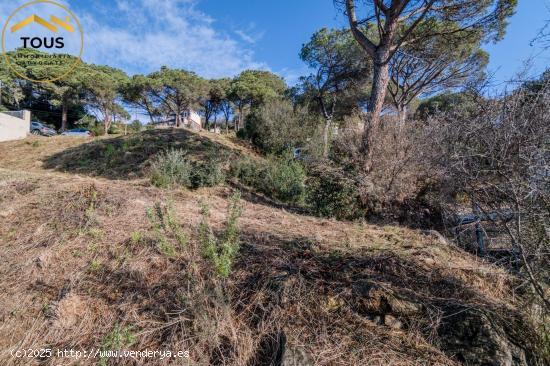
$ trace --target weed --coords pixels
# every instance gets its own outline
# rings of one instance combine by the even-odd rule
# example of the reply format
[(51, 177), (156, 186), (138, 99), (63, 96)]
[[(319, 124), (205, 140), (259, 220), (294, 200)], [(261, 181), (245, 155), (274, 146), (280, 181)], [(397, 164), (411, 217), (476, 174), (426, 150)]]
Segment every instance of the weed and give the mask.
[(89, 228), (87, 231), (87, 235), (94, 239), (99, 240), (103, 238), (103, 232), (101, 229), (97, 228)]
[(103, 156), (107, 159), (109, 159), (113, 158), (117, 151), (117, 150), (114, 145), (110, 144), (107, 144), (103, 152)]
[(141, 232), (135, 231), (137, 232), (132, 232), (130, 236), (131, 243), (135, 245), (139, 244), (143, 239)]
[(174, 257), (176, 253), (176, 251), (173, 245), (169, 242), (165, 236), (159, 238), (159, 240), (158, 247), (161, 253), (168, 257)]
[(102, 266), (102, 262), (99, 260), (95, 259), (91, 261), (89, 267), (90, 271), (95, 272), (100, 270)]
[(84, 216), (86, 225), (93, 221), (95, 217), (95, 211), (97, 200), (97, 193), (98, 193), (95, 187), (91, 186), (89, 189), (83, 192), (85, 197), (86, 200), (87, 198), (88, 203)]
[(100, 366), (107, 366), (108, 362), (108, 358), (106, 354), (110, 351), (120, 350), (126, 347), (129, 347), (136, 343), (137, 340), (135, 335), (134, 335), (132, 327), (130, 326), (123, 327), (118, 324), (116, 324), (112, 331), (105, 335), (101, 343), (101, 350), (103, 354), (100, 354), (101, 358), (98, 364)]
[(176, 219), (173, 206), (171, 202), (163, 206), (160, 202), (156, 202), (153, 208), (148, 208), (146, 212), (147, 216), (153, 227), (160, 252), (172, 258), (177, 253), (170, 241), (170, 237), (173, 237), (181, 248), (186, 246), (188, 242), (188, 237)]
[(236, 191), (232, 196), (228, 211), (228, 215), (223, 234), (219, 239), (215, 236), (208, 222), (210, 215), (208, 204), (201, 202), (201, 208), (202, 220), (199, 226), (199, 235), (203, 256), (212, 263), (217, 273), (223, 278), (227, 278), (231, 272), (232, 263), (239, 249), (240, 241), (237, 225), (238, 221), (242, 214), (242, 206), (240, 202), (240, 193)]
[(191, 187), (191, 172), (192, 168), (190, 163), (186, 159), (186, 152), (182, 150), (176, 150), (172, 149), (160, 154), (154, 160), (151, 165), (151, 180), (152, 184), (158, 187), (167, 187), (175, 185), (179, 185), (187, 187)]

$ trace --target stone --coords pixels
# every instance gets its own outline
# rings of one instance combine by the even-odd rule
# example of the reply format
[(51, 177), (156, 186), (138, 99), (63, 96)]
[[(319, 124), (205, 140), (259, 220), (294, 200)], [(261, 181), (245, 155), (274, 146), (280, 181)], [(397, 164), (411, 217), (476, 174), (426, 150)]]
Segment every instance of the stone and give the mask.
[(284, 354), (281, 366), (313, 366), (314, 363), (309, 354), (304, 347), (296, 346), (292, 346), (290, 345), (286, 347), (286, 349)]
[(389, 327), (395, 329), (402, 329), (403, 327), (403, 323), (397, 318), (391, 315), (385, 315), (384, 318), (384, 324)]
[(420, 313), (423, 309), (422, 305), (416, 302), (397, 295), (393, 290), (376, 283), (368, 281), (360, 281), (355, 287), (355, 295), (358, 300), (360, 311), (366, 314), (392, 314), (400, 316), (409, 316)]
[(442, 342), (442, 350), (450, 356), (467, 365), (500, 366), (529, 366), (525, 350), (520, 347), (509, 339), (504, 329), (490, 320), (486, 315), (472, 310), (468, 310), (460, 312), (456, 312), (450, 316), (446, 317), (444, 322), (438, 330), (439, 335)]

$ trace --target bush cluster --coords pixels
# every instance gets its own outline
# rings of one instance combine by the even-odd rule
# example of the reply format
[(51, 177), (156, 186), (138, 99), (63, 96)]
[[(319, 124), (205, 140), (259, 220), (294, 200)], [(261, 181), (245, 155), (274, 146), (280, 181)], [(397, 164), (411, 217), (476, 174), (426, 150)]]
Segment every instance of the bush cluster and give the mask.
[(270, 197), (285, 202), (297, 204), (301, 204), (305, 202), (306, 194), (306, 188), (305, 184), (306, 176), (306, 172), (301, 163), (290, 158), (286, 157), (273, 157), (264, 162), (256, 161), (249, 158), (244, 158), (235, 162), (231, 165), (231, 174), (238, 179), (243, 184), (254, 188)]
[(355, 181), (348, 177), (346, 173), (340, 169), (322, 165), (310, 167), (307, 183), (308, 192), (307, 197), (307, 201), (315, 214), (324, 217), (333, 217), (339, 219), (351, 220), (365, 217), (366, 211), (362, 203), (359, 190)]
[(156, 156), (151, 165), (151, 180), (152, 184), (159, 187), (183, 186), (188, 188), (211, 187), (222, 183), (225, 179), (224, 173), (219, 163), (215, 161), (211, 160), (205, 162), (197, 163), (191, 162), (187, 157), (186, 151), (173, 149), (162, 153)]

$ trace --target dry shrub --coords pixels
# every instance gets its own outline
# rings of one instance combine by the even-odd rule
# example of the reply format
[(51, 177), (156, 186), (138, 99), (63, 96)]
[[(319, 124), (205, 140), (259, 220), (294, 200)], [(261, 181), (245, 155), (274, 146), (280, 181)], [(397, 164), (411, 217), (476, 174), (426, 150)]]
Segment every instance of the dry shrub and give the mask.
[[(548, 253), (550, 246), (550, 76), (548, 72), (538, 80), (526, 83), (512, 93), (490, 99), (478, 98), (475, 112), (470, 116), (443, 113), (434, 115), (428, 122), (436, 133), (436, 144), (440, 151), (437, 163), (444, 172), (445, 182), (452, 196), (445, 199), (454, 201), (454, 214), (468, 209), (487, 219), (478, 223), (486, 231), (496, 232), (496, 250), (508, 250), (516, 259), (511, 269), (529, 284), (523, 290), (537, 297), (540, 305), (550, 312), (550, 298), (546, 289), (550, 282), (550, 265)], [(464, 197), (460, 202), (457, 196)]]
[(371, 148), (373, 159), (369, 171), (365, 171), (365, 154), (362, 146), (363, 120), (362, 116), (347, 118), (334, 143), (334, 161), (346, 171), (347, 175), (355, 180), (364, 207), (370, 215), (379, 215), (389, 218), (396, 218), (401, 216), (404, 205), (411, 209), (411, 202), (420, 198), (426, 191), (428, 187), (438, 180), (438, 172), (433, 162), (434, 150), (432, 144), (431, 131), (421, 122), (411, 120), (404, 123), (390, 116), (383, 118), (381, 125), (376, 133), (376, 137)]

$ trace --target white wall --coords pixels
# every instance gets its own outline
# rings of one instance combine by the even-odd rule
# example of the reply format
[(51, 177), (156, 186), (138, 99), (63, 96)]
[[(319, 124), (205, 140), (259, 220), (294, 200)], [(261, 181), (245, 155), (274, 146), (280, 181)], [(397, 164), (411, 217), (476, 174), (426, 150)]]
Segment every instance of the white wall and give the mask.
[(8, 141), (22, 139), (26, 137), (30, 133), (31, 111), (23, 110), (22, 115), (23, 119), (9, 115), (10, 114), (2, 113), (0, 111), (0, 142), (4, 141)]

